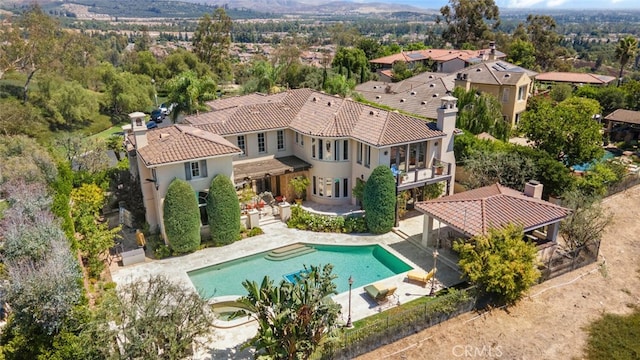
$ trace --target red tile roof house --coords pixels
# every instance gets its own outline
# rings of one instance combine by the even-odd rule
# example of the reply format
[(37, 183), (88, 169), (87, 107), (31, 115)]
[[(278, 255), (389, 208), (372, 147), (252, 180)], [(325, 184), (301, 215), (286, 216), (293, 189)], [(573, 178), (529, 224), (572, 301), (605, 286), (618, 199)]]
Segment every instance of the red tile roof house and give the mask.
[(366, 181), (374, 168), (381, 165), (399, 169), (398, 190), (411, 190), (431, 183), (445, 182), (447, 194), (453, 191), (455, 168), (453, 141), (457, 111), (456, 98), (443, 97), (437, 121), (432, 122), (307, 89), (298, 89), (272, 95), (255, 94), (216, 100), (207, 103), (212, 111), (185, 117), (184, 123), (147, 131), (142, 113), (131, 113), (132, 130), (127, 139), (132, 173), (140, 178), (146, 212), (146, 219), (152, 228), (158, 226), (163, 234), (162, 217), (162, 204), (169, 184), (175, 177), (188, 181), (198, 195), (202, 211), (203, 226), (206, 220), (206, 196), (212, 178), (218, 174), (226, 175), (239, 187), (249, 183), (257, 193), (269, 191), (275, 196), (280, 195), (293, 198), (288, 182), (293, 176), (306, 175), (311, 181), (306, 196), (308, 200), (325, 205), (356, 204), (351, 191), (358, 180)]
[(562, 72), (549, 72), (537, 74), (534, 78), (536, 82), (545, 84), (564, 83), (575, 85), (581, 85), (586, 84), (598, 86), (606, 86), (611, 84), (616, 78), (612, 76), (582, 73)]
[[(485, 235), (490, 228), (502, 228), (511, 223), (522, 226), (526, 237), (538, 243), (539, 254), (543, 259), (550, 255), (557, 244), (557, 238), (560, 222), (570, 214), (570, 210), (541, 199), (542, 193), (542, 184), (531, 180), (525, 186), (524, 192), (519, 191), (496, 184), (459, 193), (427, 201), (417, 203), (415, 208), (424, 214), (422, 246), (437, 246), (438, 236), (443, 240), (449, 237), (449, 230), (456, 237), (472, 237), (478, 235)], [(447, 226), (444, 234), (434, 231), (434, 218)]]

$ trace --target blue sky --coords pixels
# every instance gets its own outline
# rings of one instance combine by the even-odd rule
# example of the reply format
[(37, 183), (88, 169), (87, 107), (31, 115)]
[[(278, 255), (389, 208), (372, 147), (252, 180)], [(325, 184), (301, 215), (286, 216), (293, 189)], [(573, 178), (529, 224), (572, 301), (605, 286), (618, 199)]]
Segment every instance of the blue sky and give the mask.
[[(547, 9), (577, 9), (581, 10), (590, 9), (635, 9), (640, 10), (640, 0), (548, 0), (494, 0), (500, 8), (524, 8)], [(353, 0), (359, 2), (382, 2), (411, 5), (424, 8), (433, 9), (438, 9), (442, 6), (448, 3), (448, 0)]]

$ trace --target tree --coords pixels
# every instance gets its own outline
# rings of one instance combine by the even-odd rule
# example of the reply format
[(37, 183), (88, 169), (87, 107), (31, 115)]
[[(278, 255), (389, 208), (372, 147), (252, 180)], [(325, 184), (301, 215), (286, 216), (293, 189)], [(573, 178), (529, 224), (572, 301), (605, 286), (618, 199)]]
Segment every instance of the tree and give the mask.
[(40, 109), (28, 103), (24, 104), (19, 100), (12, 98), (0, 99), (0, 106), (3, 110), (0, 113), (0, 135), (25, 135), (40, 139), (44, 138), (48, 132), (47, 122), (42, 115)]
[[(449, 4), (442, 7), (440, 12), (447, 26), (443, 32), (442, 37), (447, 41), (452, 43), (455, 48), (463, 48), (464, 43), (477, 47), (482, 47), (484, 41), (493, 37), (492, 30), (495, 30), (499, 25), (499, 9), (493, 0), (449, 0)], [(437, 22), (442, 21), (438, 16)]]
[(518, 154), (514, 152), (504, 152), (500, 151), (496, 152), (476, 151), (465, 162), (465, 170), (470, 174), (468, 186), (472, 188), (476, 188), (491, 185), (497, 182), (507, 187), (519, 190), (524, 190), (524, 186), (528, 180), (535, 178), (536, 171), (536, 167), (533, 161), (527, 157), (522, 157)]
[(153, 85), (150, 78), (145, 75), (138, 75), (128, 72), (119, 72), (111, 64), (102, 64), (97, 70), (100, 74), (105, 87), (105, 90), (103, 102), (107, 112), (114, 119), (114, 123), (118, 123), (122, 121), (124, 116), (132, 112), (151, 107), (153, 103), (154, 93)]
[(536, 51), (534, 44), (526, 40), (516, 39), (509, 45), (507, 61), (519, 66), (529, 69), (534, 68), (536, 61), (535, 53)]
[(565, 192), (562, 196), (564, 206), (572, 210), (560, 225), (560, 232), (565, 242), (567, 249), (575, 252), (574, 256), (578, 256), (579, 251), (585, 246), (600, 241), (607, 226), (611, 223), (612, 217), (604, 208), (601, 203), (601, 199), (596, 195), (583, 193), (576, 190)]
[(622, 81), (623, 73), (624, 68), (629, 61), (629, 60), (634, 58), (638, 52), (638, 40), (633, 36), (629, 35), (619, 40), (617, 47), (616, 45), (615, 55), (618, 60), (620, 64), (620, 68), (618, 80), (618, 86), (620, 86)]
[(549, 93), (550, 98), (557, 102), (560, 102), (565, 100), (571, 97), (573, 90), (571, 85), (567, 84), (555, 84)]
[(192, 346), (204, 341), (211, 333), (214, 318), (207, 302), (191, 289), (174, 283), (161, 276), (154, 276), (141, 281), (137, 281), (121, 286), (117, 292), (109, 292), (100, 306), (97, 327), (94, 331), (106, 340), (103, 351), (108, 354), (119, 354), (122, 358), (159, 359), (183, 359), (192, 355)]
[(174, 179), (169, 185), (163, 206), (164, 218), (163, 220), (167, 239), (174, 252), (179, 254), (190, 252), (197, 250), (201, 242), (200, 235), (200, 219), (197, 199), (193, 190), (187, 181), (179, 179)]
[(478, 134), (482, 132), (487, 132), (499, 139), (504, 141), (508, 138), (510, 131), (510, 125), (504, 121), (502, 113), (502, 106), (496, 97), (487, 93), (481, 93), (479, 96), (473, 88), (468, 91), (458, 87), (454, 89), (453, 95), (459, 99), (458, 104), (460, 110), (459, 112), (457, 125), (464, 129), (469, 131), (474, 134)]
[(389, 167), (380, 165), (374, 169), (366, 183), (363, 196), (363, 207), (365, 211), (365, 221), (370, 232), (378, 234), (389, 232), (395, 223), (396, 197), (396, 183), (393, 175)]
[(238, 301), (247, 307), (249, 316), (254, 316), (258, 322), (258, 334), (248, 342), (256, 348), (257, 356), (265, 355), (268, 359), (308, 359), (323, 341), (335, 329), (340, 306), (325, 298), (336, 293), (336, 286), (332, 281), (337, 277), (332, 274), (332, 265), (328, 264), (321, 267), (312, 266), (301, 274), (293, 284), (282, 280), (277, 287), (269, 277), (265, 277), (260, 285), (253, 281), (244, 281), (243, 285), (249, 293)]
[(345, 75), (335, 74), (330, 74), (326, 79), (324, 85), (324, 89), (327, 93), (335, 95), (336, 94), (346, 97), (351, 91), (355, 86), (355, 79), (348, 80)]
[(229, 177), (219, 174), (213, 178), (209, 190), (207, 201), (207, 211), (209, 227), (212, 238), (215, 244), (220, 245), (230, 244), (238, 239), (240, 235), (240, 209), (238, 197), (236, 193), (235, 188)]
[(561, 36), (555, 31), (556, 25), (555, 21), (552, 16), (544, 15), (533, 15), (529, 14), (527, 18), (527, 31), (529, 36), (529, 40), (533, 45), (535, 49), (535, 57), (537, 65), (543, 70), (547, 70), (553, 67), (556, 58), (566, 52), (564, 48), (560, 47)]
[(51, 183), (57, 178), (57, 168), (55, 162), (49, 153), (33, 139), (23, 136), (0, 136), (0, 157), (2, 160), (0, 163), (0, 184), (13, 180), (20, 180), (29, 183)]
[(529, 110), (525, 112), (519, 125), (519, 129), (531, 140), (536, 148), (545, 152), (569, 166), (588, 162), (601, 157), (603, 152), (601, 147), (602, 139), (600, 132), (601, 125), (593, 119), (594, 114), (600, 114), (600, 105), (594, 100), (574, 97), (561, 102), (556, 106), (547, 101), (539, 104), (535, 110)]
[(215, 92), (217, 87), (214, 81), (208, 77), (198, 77), (195, 72), (189, 70), (173, 78), (167, 82), (168, 98), (168, 102), (177, 104), (171, 114), (174, 122), (180, 113), (191, 114), (208, 109), (204, 103), (215, 98)]
[(459, 258), (458, 265), (471, 282), (478, 285), (479, 289), (489, 295), (494, 295), (507, 304), (513, 304), (533, 285), (537, 282), (540, 274), (536, 268), (537, 254), (535, 244), (524, 242), (522, 228), (511, 224), (502, 229), (489, 229), (488, 234), (475, 236), (467, 242), (459, 241), (454, 244), (454, 250), (458, 252)]
[(231, 19), (226, 13), (223, 7), (218, 7), (211, 16), (206, 13), (200, 20), (193, 36), (193, 50), (200, 60), (208, 65), (213, 69), (213, 73), (221, 80), (230, 80), (232, 75), (231, 64), (229, 57), (229, 52), (231, 44), (231, 30), (233, 25)]
[[(353, 78), (358, 78), (360, 83), (364, 82), (368, 80), (369, 64), (364, 51), (358, 48), (352, 48), (342, 47), (337, 50), (332, 63), (333, 68), (338, 68), (341, 75), (346, 75), (347, 80), (351, 80)], [(364, 77), (360, 76), (364, 73)]]

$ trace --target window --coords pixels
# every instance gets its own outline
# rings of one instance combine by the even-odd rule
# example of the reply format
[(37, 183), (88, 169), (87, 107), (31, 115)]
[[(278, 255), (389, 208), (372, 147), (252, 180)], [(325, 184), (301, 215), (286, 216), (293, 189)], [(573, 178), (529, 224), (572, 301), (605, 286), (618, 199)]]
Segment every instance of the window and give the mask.
[(313, 195), (316, 195), (317, 193), (317, 187), (316, 176), (313, 176), (312, 179), (312, 191)]
[(242, 152), (243, 153), (239, 156), (246, 156), (246, 140), (244, 135), (241, 135), (237, 137), (237, 144), (240, 149)]
[(295, 135), (295, 143), (298, 144), (299, 144), (299, 133), (296, 132)]
[(322, 160), (323, 158), (323, 140), (319, 139), (321, 140), (318, 140), (318, 159)]
[(324, 181), (323, 183), (324, 178), (323, 177), (319, 177), (318, 180), (318, 195), (322, 197), (323, 195), (324, 197), (324, 190), (323, 192), (324, 185)]
[(349, 190), (348, 183), (348, 179), (346, 178), (344, 179), (343, 180), (343, 197), (348, 197), (348, 188)]
[(349, 140), (344, 140), (343, 143), (343, 160), (349, 160)]
[(303, 146), (304, 146), (304, 135), (300, 135), (300, 145)]
[(518, 124), (520, 120), (521, 116), (521, 113), (517, 113), (515, 116), (515, 124)]
[(370, 167), (371, 161), (371, 147), (368, 145), (366, 145), (364, 151), (364, 166), (366, 167)]
[(316, 159), (316, 141), (314, 137), (312, 140), (312, 158)]
[(335, 180), (334, 178), (334, 196), (337, 198), (341, 197), (340, 196), (340, 179), (336, 178)]
[(362, 164), (363, 156), (363, 143), (358, 143), (357, 158), (357, 162), (358, 164)]
[(527, 85), (522, 85), (524, 86), (520, 86), (518, 90), (518, 99), (519, 101), (526, 100), (527, 92)]
[(258, 140), (258, 152), (261, 153), (265, 153), (266, 151), (266, 145), (265, 134), (263, 133), (259, 133), (257, 134)]
[(277, 133), (277, 148), (280, 152), (281, 151), (285, 149), (285, 147), (284, 130), (278, 130)]
[(186, 180), (190, 180), (193, 178), (207, 178), (207, 167), (206, 160), (202, 160), (200, 161), (192, 162), (188, 162), (184, 163), (185, 169), (185, 176)]
[(340, 142), (341, 141), (337, 140), (335, 141), (334, 142), (334, 161), (339, 161), (340, 159)]
[(504, 88), (506, 89), (503, 89), (502, 97), (502, 101), (503, 103), (507, 103), (509, 100), (510, 93), (508, 88)]
[(325, 193), (326, 197), (332, 197), (332, 193), (333, 179), (331, 178), (326, 178), (326, 191)]

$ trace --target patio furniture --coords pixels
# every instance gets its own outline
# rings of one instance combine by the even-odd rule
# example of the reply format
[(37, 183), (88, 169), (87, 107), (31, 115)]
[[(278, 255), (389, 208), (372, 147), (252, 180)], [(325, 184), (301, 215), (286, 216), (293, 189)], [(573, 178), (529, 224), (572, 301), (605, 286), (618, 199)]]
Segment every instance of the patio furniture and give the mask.
[(369, 296), (373, 299), (379, 304), (386, 302), (392, 297), (395, 296), (395, 292), (398, 288), (394, 286), (390, 287), (380, 284), (370, 284), (372, 285), (365, 286), (364, 289)]
[(435, 268), (433, 269), (427, 273), (417, 270), (412, 270), (407, 273), (408, 280), (411, 281), (422, 283), (423, 286), (426, 286), (427, 284), (433, 277), (435, 274), (436, 270)]

